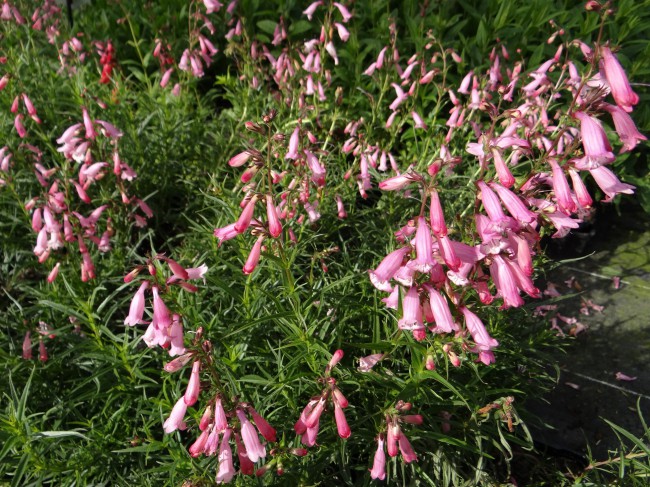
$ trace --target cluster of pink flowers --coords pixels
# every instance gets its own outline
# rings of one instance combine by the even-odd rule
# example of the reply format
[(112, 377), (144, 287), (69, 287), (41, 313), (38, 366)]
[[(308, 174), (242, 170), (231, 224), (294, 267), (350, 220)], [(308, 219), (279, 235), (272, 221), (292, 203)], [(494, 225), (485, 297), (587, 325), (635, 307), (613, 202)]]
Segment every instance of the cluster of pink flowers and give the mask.
[[(276, 442), (276, 431), (250, 404), (236, 400), (228, 401), (228, 411), (224, 406), (224, 395), (219, 393), (206, 404), (199, 425), (200, 434), (189, 448), (189, 453), (193, 457), (218, 455), (219, 461), (216, 479), (217, 483), (229, 483), (236, 474), (230, 442), (234, 440), (242, 474), (251, 475), (255, 472), (255, 463), (267, 456), (266, 448), (259, 439), (258, 432), (268, 442)], [(201, 388), (200, 373), (204, 357), (201, 353), (192, 351), (180, 356), (165, 365), (165, 371), (175, 372), (193, 360), (191, 375), (184, 395), (179, 398), (163, 425), (166, 434), (187, 427), (184, 419), (188, 407), (197, 404)], [(203, 350), (210, 350), (209, 341), (203, 344)], [(200, 340), (201, 333), (200, 329), (195, 340)], [(248, 415), (252, 418), (253, 423), (249, 420)]]
[(410, 442), (404, 433), (401, 428), (401, 423), (420, 425), (424, 422), (421, 415), (417, 414), (402, 414), (410, 412), (413, 404), (400, 400), (386, 414), (385, 421), (386, 431), (379, 434), (377, 438), (377, 449), (374, 456), (372, 469), (370, 471), (372, 479), (383, 480), (386, 478), (386, 462), (385, 447), (390, 457), (396, 457), (399, 453), (405, 463), (410, 463), (417, 460), (417, 456)]
[(333, 355), (325, 370), (325, 375), (320, 381), (326, 386), (320, 395), (312, 398), (304, 409), (294, 427), (296, 434), (301, 435), (301, 440), (304, 445), (311, 447), (316, 444), (316, 439), (319, 429), (321, 416), (329, 404), (334, 408), (334, 415), (338, 433), (341, 438), (346, 439), (351, 435), (351, 430), (346, 419), (345, 414), (343, 410), (349, 405), (348, 401), (340, 390), (336, 385), (336, 380), (330, 376), (331, 371), (338, 363), (342, 358), (345, 353), (341, 350), (336, 350)]
[[(396, 233), (397, 239), (403, 246), (389, 254), (369, 276), (378, 290), (392, 293), (384, 301), (389, 308), (398, 309), (398, 298), (402, 296), (402, 316), (398, 322), (399, 329), (411, 331), (417, 340), (425, 339), (427, 329), (434, 334), (453, 333), (463, 350), (477, 352), (479, 359), (486, 364), (494, 362), (493, 349), (499, 344), (489, 334), (481, 320), (470, 308), (468, 291), (473, 288), (482, 304), (489, 305), (496, 299), (502, 299), (502, 309), (524, 305), (522, 293), (536, 299), (540, 293), (533, 283), (533, 257), (541, 229), (546, 226), (556, 227), (555, 237), (562, 237), (578, 225), (594, 203), (580, 174), (588, 172), (610, 201), (618, 193), (632, 193), (633, 187), (619, 181), (608, 166), (614, 159), (608, 139), (596, 114), (603, 111), (611, 114), (625, 152), (646, 138), (639, 133), (628, 114), (639, 99), (632, 91), (622, 68), (607, 46), (597, 46), (594, 51), (583, 45), (588, 60), (601, 67), (599, 75), (581, 77), (573, 63), (565, 61), (559, 81), (551, 81), (550, 72), (559, 62), (562, 50), (529, 75), (534, 79), (521, 88), (523, 103), (515, 108), (496, 112), (492, 100), (497, 95), (509, 102), (523, 76), (520, 63), (503, 78), (499, 54), (493, 51), (491, 67), (483, 80), (470, 70), (457, 92), (469, 96), (465, 103), (450, 89), (449, 94), (453, 106), (451, 115), (459, 113), (445, 140), (450, 142), (459, 123), (471, 123), (478, 140), (467, 145), (466, 151), (477, 158), (481, 176), (477, 183), (477, 211), (474, 216), (475, 245), (468, 245), (452, 238), (459, 229), (448, 230), (441, 205), (442, 184), (437, 181), (441, 168), (446, 165), (456, 166), (447, 147), (441, 148), (441, 156), (428, 167), (427, 174), (412, 169), (380, 182), (380, 189), (397, 192), (417, 183), (423, 200), (419, 215)], [(568, 91), (573, 101), (570, 110), (548, 113), (550, 102), (560, 90)], [(526, 158), (532, 162), (534, 171), (518, 184), (510, 169)], [(440, 347), (455, 366), (460, 364), (451, 341)], [(488, 114), (487, 132), (479, 123), (481, 114)], [(617, 105), (606, 104), (603, 100), (610, 91)], [(499, 132), (495, 131), (494, 117), (500, 117)], [(461, 329), (455, 316), (463, 317), (465, 328)], [(429, 216), (425, 216), (426, 202), (429, 207)], [(473, 344), (465, 339), (471, 335)], [(544, 154), (539, 159), (534, 152)]]
[[(34, 253), (43, 264), (53, 252), (75, 242), (82, 257), (81, 277), (84, 282), (95, 278), (95, 268), (89, 248), (91, 244), (96, 246), (100, 252), (108, 252), (111, 248), (111, 238), (114, 233), (111, 217), (106, 218), (104, 232), (100, 231), (99, 220), (110, 205), (106, 203), (98, 205), (90, 196), (92, 187), (105, 176), (105, 169), (109, 163), (95, 161), (93, 151), (98, 151), (105, 143), (97, 138), (103, 138), (113, 151), (113, 172), (116, 178), (116, 185), (122, 196), (122, 204), (141, 209), (145, 216), (133, 213), (137, 226), (146, 226), (146, 219), (152, 216), (152, 211), (145, 202), (137, 198), (128, 196), (126, 182), (136, 177), (135, 172), (125, 163), (121, 161), (116, 143), (123, 134), (110, 123), (100, 120), (91, 120), (87, 110), (83, 108), (83, 123), (77, 123), (68, 128), (57, 141), (61, 146), (58, 150), (69, 160), (79, 163), (75, 177), (70, 177), (64, 167), (45, 167), (41, 162), (42, 152), (34, 146), (26, 146), (34, 155), (34, 173), (44, 191), (43, 195), (31, 199), (26, 205), (26, 209), (32, 212), (32, 228), (37, 235)], [(95, 206), (86, 217), (77, 210), (82, 207), (70, 197), (69, 187), (74, 187), (74, 191), (81, 203)], [(57, 262), (48, 277), (48, 282), (53, 282), (57, 276), (60, 266)], [(28, 109), (35, 114), (32, 104), (26, 102)], [(29, 99), (23, 95), (23, 100)]]
[[(246, 127), (249, 131), (263, 136), (267, 141), (266, 155), (255, 149), (248, 149), (232, 157), (228, 163), (231, 167), (240, 167), (248, 164), (241, 178), (245, 195), (240, 204), (242, 211), (237, 221), (224, 227), (215, 229), (214, 234), (221, 243), (242, 234), (248, 230), (257, 239), (243, 268), (245, 274), (253, 273), (259, 262), (263, 243), (267, 238), (278, 239), (283, 237), (283, 219), (288, 225), (288, 237), (295, 242), (295, 236), (291, 223), (302, 224), (305, 220), (305, 214), (298, 211), (301, 207), (306, 214), (308, 221), (312, 223), (320, 218), (317, 199), (326, 179), (326, 170), (316, 154), (318, 141), (309, 131), (305, 132), (299, 125), (293, 131), (285, 147), (286, 136), (282, 133), (273, 131), (273, 120), (276, 115), (272, 110), (264, 119), (262, 123), (247, 122)], [(266, 209), (265, 217), (255, 218), (255, 209), (259, 201), (264, 201)], [(337, 198), (339, 216), (344, 217), (345, 213), (341, 199)], [(278, 197), (274, 195), (278, 185), (284, 185)], [(284, 165), (286, 169), (277, 167)]]
[[(45, 340), (45, 338), (52, 340), (57, 336), (50, 325), (40, 320), (37, 332), (38, 332), (39, 350), (39, 360), (42, 362), (46, 362), (49, 358)], [(22, 358), (25, 360), (30, 360), (33, 358), (32, 345), (32, 331), (28, 330), (24, 337), (22, 345)]]
[[(147, 264), (137, 266), (124, 277), (125, 282), (131, 282), (146, 268), (149, 274), (148, 278), (141, 279), (140, 285), (131, 302), (129, 313), (124, 321), (125, 325), (134, 326), (140, 324), (150, 324), (142, 338), (149, 347), (153, 347), (157, 345), (169, 350), (170, 356), (185, 354), (182, 318), (179, 314), (171, 312), (160, 295), (161, 291), (166, 293), (173, 285), (191, 293), (197, 292), (198, 287), (188, 281), (203, 278), (208, 269), (205, 264), (199, 267), (185, 268), (172, 259), (163, 255), (157, 255), (148, 260)], [(150, 322), (143, 320), (146, 306), (146, 293), (149, 289), (152, 296), (152, 317)], [(171, 272), (170, 276), (166, 278), (161, 274), (161, 270), (155, 265), (163, 261)]]

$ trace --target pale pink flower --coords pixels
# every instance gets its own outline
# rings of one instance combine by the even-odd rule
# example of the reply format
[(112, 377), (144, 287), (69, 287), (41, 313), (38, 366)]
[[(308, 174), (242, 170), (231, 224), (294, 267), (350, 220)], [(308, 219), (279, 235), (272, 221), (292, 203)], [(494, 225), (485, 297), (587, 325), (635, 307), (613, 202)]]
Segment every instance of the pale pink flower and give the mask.
[(149, 285), (149, 281), (144, 281), (134, 296), (131, 303), (130, 308), (129, 314), (123, 323), (132, 326), (143, 323), (142, 318), (143, 318), (145, 303), (145, 298), (144, 294)]
[(464, 306), (460, 306), (460, 310), (465, 318), (465, 324), (479, 350), (488, 351), (498, 346), (499, 345), (498, 341), (491, 337), (489, 334), (480, 318)]
[(424, 217), (418, 217), (418, 224), (416, 234), (414, 240), (414, 245), (416, 252), (416, 259), (409, 262), (409, 266), (422, 273), (428, 272), (435, 263), (433, 256), (432, 243), (432, 238), (429, 226)]
[(171, 412), (170, 415), (164, 423), (163, 426), (165, 433), (171, 433), (178, 429), (185, 429), (185, 424), (183, 420), (187, 409), (187, 405), (184, 400), (184, 397), (181, 397), (176, 403)]
[(235, 474), (235, 471), (233, 463), (232, 452), (229, 442), (231, 433), (231, 429), (226, 429), (221, 440), (219, 451), (219, 459), (218, 472), (216, 478), (216, 484), (225, 483), (229, 483), (233, 478)]
[(338, 35), (343, 42), (347, 42), (347, 39), (348, 41), (350, 35), (349, 32), (343, 24), (336, 22), (334, 24), (335, 28), (336, 27)]
[(352, 14), (349, 11), (345, 6), (338, 2), (333, 2), (333, 4), (339, 11), (343, 18), (343, 22), (346, 23), (352, 18)]
[(359, 359), (359, 365), (358, 370), (361, 372), (368, 372), (380, 361), (384, 358), (385, 354), (380, 353), (378, 354), (372, 354), (368, 356)]
[(300, 128), (296, 127), (292, 133), (291, 138), (290, 136), (288, 150), (285, 156), (285, 159), (289, 159), (294, 160), (298, 159), (300, 157), (298, 152)]
[(412, 286), (404, 296), (402, 300), (402, 307), (403, 313), (402, 317), (398, 322), (398, 327), (403, 330), (416, 330), (424, 328), (422, 318), (422, 308), (420, 301), (418, 290), (416, 286)]
[(241, 437), (239, 433), (235, 431), (235, 437), (236, 449), (239, 461), (240, 473), (247, 475), (253, 475), (255, 472), (255, 466), (248, 456), (246, 449), (241, 440)]
[(265, 448), (260, 441), (257, 432), (254, 427), (246, 417), (244, 412), (239, 408), (236, 413), (240, 422), (242, 439), (249, 457), (252, 462), (255, 463), (261, 458), (266, 457), (266, 452)]
[(166, 330), (171, 324), (171, 317), (168, 309), (163, 301), (160, 297), (158, 287), (154, 285), (152, 286), (153, 300), (153, 311), (152, 324), (156, 329), (161, 330)]
[(314, 14), (316, 10), (319, 6), (323, 5), (323, 1), (319, 1), (312, 2), (303, 12), (303, 14), (307, 16), (308, 20), (311, 21)]
[(197, 402), (200, 391), (200, 370), (201, 364), (200, 360), (195, 360), (193, 364), (191, 373), (190, 377), (186, 391), (184, 395), (184, 400), (187, 405), (190, 406), (194, 405)]
[(626, 74), (615, 55), (611, 51), (608, 47), (604, 46), (599, 49), (602, 55), (602, 61), (601, 66), (611, 90), (612, 94), (617, 105), (627, 112), (632, 112), (633, 108), (639, 101), (639, 97), (632, 89), (627, 78)]
[(621, 182), (614, 173), (604, 166), (601, 166), (588, 170), (596, 182), (597, 184), (606, 195), (605, 202), (609, 202), (618, 194), (622, 193), (629, 194), (633, 194), (635, 187), (631, 185)]
[(609, 163), (613, 161), (615, 157), (611, 151), (611, 147), (604, 131), (599, 121), (583, 112), (577, 111), (574, 116), (579, 119), (581, 123), (580, 131), (584, 150), (584, 157), (577, 160), (575, 164), (578, 169), (592, 169), (601, 165)]
[(58, 275), (60, 267), (60, 262), (57, 262), (56, 264), (50, 272), (47, 278), (47, 282), (52, 284)]
[(517, 195), (507, 188), (497, 183), (491, 183), (490, 187), (496, 191), (503, 204), (512, 216), (520, 222), (525, 224), (529, 224), (533, 222), (537, 219), (537, 214), (528, 209), (523, 202)]
[(246, 150), (234, 156), (228, 161), (228, 165), (232, 167), (239, 167), (243, 165), (249, 160), (252, 155), (252, 153)]
[(414, 121), (414, 128), (427, 130), (428, 128), (426, 124), (421, 117), (416, 111), (411, 111), (411, 115)]
[(605, 110), (609, 112), (612, 117), (616, 130), (623, 145), (620, 152), (626, 152), (633, 149), (641, 141), (648, 140), (645, 136), (639, 132), (633, 120), (623, 109), (618, 106), (603, 103), (602, 106)]
[(549, 157), (549, 164), (551, 165), (553, 174), (552, 184), (556, 199), (561, 209), (568, 214), (574, 213), (577, 209), (563, 169), (559, 165), (555, 159)]
[(386, 456), (384, 450), (384, 440), (382, 436), (377, 437), (377, 449), (374, 456), (372, 469), (370, 470), (372, 479), (384, 480), (386, 476)]
[(442, 294), (432, 287), (426, 284), (425, 289), (429, 294), (429, 302), (431, 310), (433, 314), (436, 325), (436, 331), (439, 331), (449, 333), (458, 330), (458, 326), (454, 321), (447, 301)]

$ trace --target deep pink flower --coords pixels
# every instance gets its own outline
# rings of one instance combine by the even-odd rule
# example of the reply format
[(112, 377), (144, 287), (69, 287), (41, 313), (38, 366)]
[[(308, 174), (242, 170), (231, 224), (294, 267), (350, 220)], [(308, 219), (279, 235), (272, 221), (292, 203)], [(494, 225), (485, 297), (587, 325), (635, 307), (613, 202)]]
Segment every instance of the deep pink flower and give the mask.
[(240, 466), (240, 472), (245, 475), (252, 475), (255, 471), (255, 466), (248, 456), (246, 449), (241, 440), (241, 435), (237, 432), (235, 432), (235, 440), (237, 452), (238, 457)]
[(248, 410), (252, 417), (253, 421), (259, 432), (267, 441), (272, 442), (276, 442), (276, 431), (256, 410), (249, 406)]
[(533, 222), (537, 219), (537, 215), (526, 207), (522, 200), (517, 195), (507, 188), (497, 183), (491, 183), (490, 187), (496, 191), (503, 204), (513, 217), (522, 223), (529, 224)]
[(401, 433), (398, 439), (398, 443), (401, 454), (403, 459), (405, 463), (410, 463), (417, 460), (417, 456), (414, 451), (408, 439), (404, 433)]
[(351, 430), (347, 422), (344, 411), (337, 401), (334, 402), (335, 409), (334, 414), (338, 433), (341, 438), (346, 439), (351, 435)]
[(253, 195), (250, 199), (241, 213), (239, 218), (233, 227), (235, 231), (241, 234), (246, 231), (251, 222), (254, 212), (255, 205), (258, 199), (258, 195)]
[(247, 275), (251, 274), (257, 266), (259, 262), (261, 251), (261, 246), (265, 236), (260, 236), (256, 241), (251, 250), (248, 257), (246, 262), (243, 268), (243, 274)]
[(639, 97), (632, 89), (627, 78), (626, 74), (615, 55), (611, 51), (608, 47), (601, 47), (600, 51), (602, 55), (602, 61), (601, 66), (611, 90), (612, 95), (617, 105), (627, 112), (632, 112), (633, 108), (639, 101)]
[(31, 331), (27, 331), (24, 338), (22, 345), (22, 358), (26, 360), (28, 360), (32, 359), (32, 348)]
[(282, 225), (279, 219), (278, 214), (271, 195), (267, 193), (266, 198), (266, 202), (267, 216), (269, 227), (269, 232), (272, 237), (275, 238), (279, 237), (282, 232)]

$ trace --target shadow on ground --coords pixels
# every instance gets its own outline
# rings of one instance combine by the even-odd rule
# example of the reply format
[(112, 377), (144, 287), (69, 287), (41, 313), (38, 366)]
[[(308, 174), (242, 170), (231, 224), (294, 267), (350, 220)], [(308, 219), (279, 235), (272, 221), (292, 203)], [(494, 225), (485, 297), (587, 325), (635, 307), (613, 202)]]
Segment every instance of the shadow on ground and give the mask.
[[(538, 429), (534, 435), (541, 443), (561, 452), (583, 456), (589, 448), (596, 459), (606, 458), (608, 450), (615, 450), (621, 443), (602, 418), (607, 419), (640, 437), (643, 433), (637, 410), (637, 402), (650, 420), (650, 218), (639, 208), (623, 208), (618, 216), (614, 207), (609, 207), (599, 214), (594, 224), (583, 233), (549, 250), (556, 260), (582, 258), (566, 262), (547, 274), (547, 280), (555, 284), (561, 293), (577, 293), (574, 297), (558, 303), (558, 313), (569, 318), (574, 317), (587, 328), (576, 335), (564, 354), (558, 351), (557, 358), (561, 372), (557, 388), (545, 397), (531, 401), (530, 410), (554, 429)], [(579, 312), (581, 305), (586, 299), (605, 308), (600, 312), (588, 307), (589, 316)], [(557, 321), (566, 332), (578, 325)], [(635, 380), (617, 380), (617, 373), (622, 373)], [(614, 278), (620, 278), (620, 288), (616, 288)], [(548, 313), (546, 320), (555, 314)]]

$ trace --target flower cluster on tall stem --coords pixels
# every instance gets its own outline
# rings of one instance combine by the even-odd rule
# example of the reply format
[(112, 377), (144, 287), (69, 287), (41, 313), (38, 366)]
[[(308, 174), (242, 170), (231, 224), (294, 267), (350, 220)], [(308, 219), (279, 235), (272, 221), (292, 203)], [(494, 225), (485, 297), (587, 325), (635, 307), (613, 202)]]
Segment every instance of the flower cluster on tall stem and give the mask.
[(294, 427), (296, 434), (301, 435), (301, 440), (304, 445), (311, 447), (316, 444), (316, 440), (320, 425), (320, 418), (322, 414), (328, 407), (334, 409), (334, 415), (338, 433), (341, 438), (346, 439), (351, 435), (351, 430), (348, 424), (344, 411), (348, 406), (348, 401), (337, 386), (336, 379), (330, 376), (332, 370), (342, 358), (344, 354), (342, 350), (336, 350), (333, 355), (325, 370), (324, 376), (319, 379), (319, 383), (325, 386), (319, 395), (312, 397), (307, 405), (303, 410), (299, 418)]

